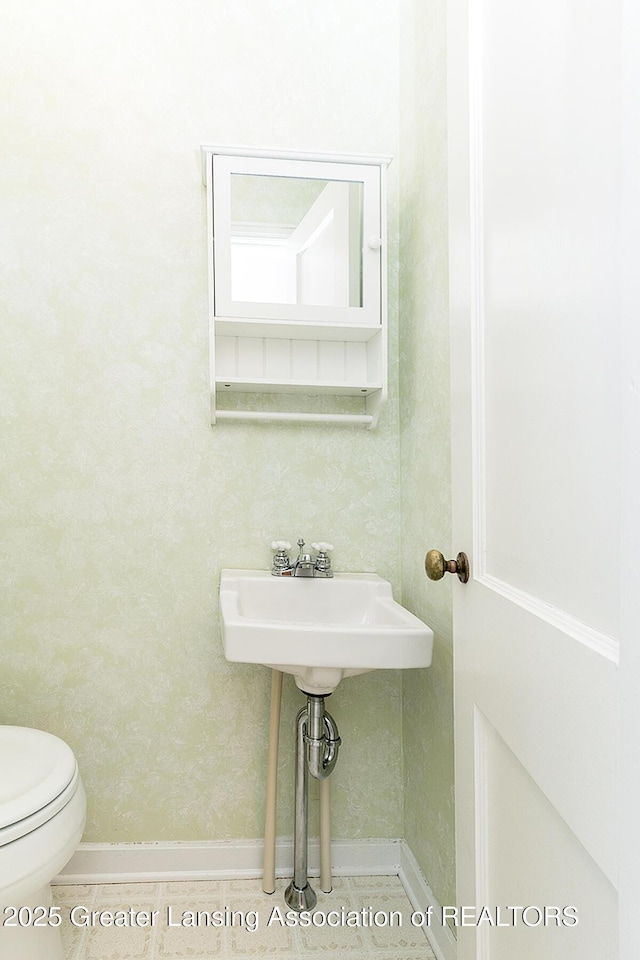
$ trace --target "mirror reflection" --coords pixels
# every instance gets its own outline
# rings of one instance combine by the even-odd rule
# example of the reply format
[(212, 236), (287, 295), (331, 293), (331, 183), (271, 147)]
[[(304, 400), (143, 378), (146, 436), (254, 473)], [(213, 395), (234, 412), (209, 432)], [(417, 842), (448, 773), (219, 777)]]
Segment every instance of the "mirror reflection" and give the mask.
[(361, 307), (363, 302), (363, 182), (239, 174), (231, 173), (231, 296), (233, 301), (351, 307)]

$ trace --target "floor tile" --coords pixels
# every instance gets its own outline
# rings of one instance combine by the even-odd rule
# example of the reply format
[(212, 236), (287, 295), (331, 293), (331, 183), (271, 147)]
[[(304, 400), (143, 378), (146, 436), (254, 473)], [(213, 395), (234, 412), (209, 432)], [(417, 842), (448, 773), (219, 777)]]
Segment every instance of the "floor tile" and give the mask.
[(259, 880), (211, 881), (54, 886), (54, 900), (62, 909), (66, 960), (249, 960), (260, 957), (282, 960), (310, 960), (321, 955), (352, 960), (435, 960), (422, 928), (411, 925), (412, 908), (398, 877), (337, 877), (330, 895), (317, 890), (317, 906), (306, 914), (295, 914), (284, 903), (284, 892), (289, 881), (281, 878), (273, 895), (263, 893)]

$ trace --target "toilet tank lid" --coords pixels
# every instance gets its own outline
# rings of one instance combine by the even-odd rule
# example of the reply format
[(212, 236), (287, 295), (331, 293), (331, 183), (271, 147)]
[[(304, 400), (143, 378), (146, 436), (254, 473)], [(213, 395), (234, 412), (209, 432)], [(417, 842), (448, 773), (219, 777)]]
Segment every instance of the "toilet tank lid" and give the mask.
[(58, 737), (43, 731), (30, 728), (13, 726), (0, 726), (0, 829), (15, 823), (41, 809), (61, 794), (74, 777), (77, 766), (76, 759), (70, 747)]

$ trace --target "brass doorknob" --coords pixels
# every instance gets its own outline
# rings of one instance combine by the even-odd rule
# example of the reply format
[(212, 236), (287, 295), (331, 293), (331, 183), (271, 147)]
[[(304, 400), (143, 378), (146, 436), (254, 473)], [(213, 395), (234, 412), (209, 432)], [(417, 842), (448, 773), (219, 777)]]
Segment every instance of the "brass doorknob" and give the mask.
[(469, 563), (466, 554), (462, 552), (458, 553), (456, 560), (446, 560), (443, 554), (437, 550), (429, 550), (425, 557), (425, 570), (429, 579), (436, 581), (442, 579), (446, 572), (457, 574), (458, 578), (462, 583), (466, 583), (469, 578)]

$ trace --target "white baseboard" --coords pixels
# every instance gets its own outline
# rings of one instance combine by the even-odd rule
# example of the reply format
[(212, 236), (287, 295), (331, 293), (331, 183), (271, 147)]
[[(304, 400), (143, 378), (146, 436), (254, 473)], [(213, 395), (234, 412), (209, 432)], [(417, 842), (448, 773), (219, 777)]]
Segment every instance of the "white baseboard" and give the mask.
[[(242, 841), (164, 842), (81, 844), (65, 868), (54, 880), (54, 884), (70, 884), (250, 879), (262, 877), (262, 840)], [(398, 876), (414, 909), (427, 914), (431, 906), (432, 920), (426, 933), (438, 960), (456, 960), (456, 941), (450, 929), (439, 922), (440, 907), (406, 842), (398, 839), (375, 839), (371, 840), (332, 840), (332, 873), (336, 876)], [(291, 877), (293, 870), (293, 840), (277, 841), (276, 854), (276, 873), (278, 877)], [(308, 854), (309, 876), (319, 876), (319, 843), (310, 840)]]
[[(177, 880), (228, 880), (261, 877), (263, 841), (259, 840), (237, 841), (165, 842), (82, 844), (53, 883), (72, 884), (120, 882), (153, 882)], [(368, 840), (332, 840), (332, 871), (336, 876), (363, 875), (399, 875), (402, 841), (395, 839)], [(276, 874), (280, 877), (290, 876), (293, 871), (293, 840), (279, 839), (276, 848)], [(319, 876), (319, 844), (310, 839), (308, 853), (309, 876)]]
[(422, 873), (413, 854), (405, 841), (401, 841), (401, 863), (398, 875), (400, 880), (415, 911), (419, 911), (427, 916), (431, 915), (431, 921), (426, 931), (432, 948), (438, 960), (456, 960), (457, 954), (457, 946), (456, 939), (452, 931), (448, 926), (441, 923), (441, 906), (436, 899), (426, 879)]

